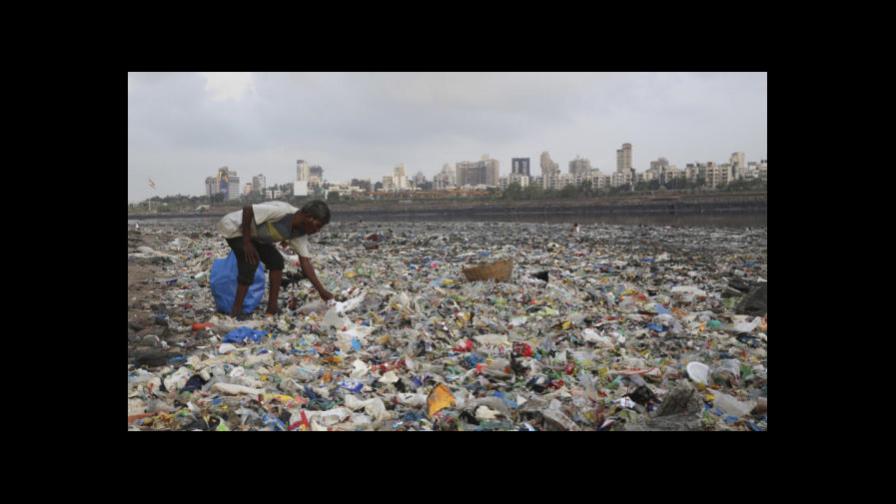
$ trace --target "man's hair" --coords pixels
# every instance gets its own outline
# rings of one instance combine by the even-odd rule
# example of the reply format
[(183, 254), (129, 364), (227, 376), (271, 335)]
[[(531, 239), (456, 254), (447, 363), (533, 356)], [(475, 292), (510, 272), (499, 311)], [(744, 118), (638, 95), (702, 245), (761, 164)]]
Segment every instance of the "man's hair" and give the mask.
[(324, 202), (320, 200), (314, 200), (303, 205), (300, 211), (318, 220), (323, 225), (329, 224), (330, 219), (330, 211), (328, 205)]

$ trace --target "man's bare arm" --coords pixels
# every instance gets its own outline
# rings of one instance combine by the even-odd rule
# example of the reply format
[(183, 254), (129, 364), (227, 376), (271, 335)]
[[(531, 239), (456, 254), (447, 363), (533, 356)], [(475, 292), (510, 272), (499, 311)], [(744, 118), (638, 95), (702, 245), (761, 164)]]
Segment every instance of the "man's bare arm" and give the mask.
[(247, 205), (243, 207), (242, 218), (242, 232), (245, 255), (250, 264), (256, 264), (260, 261), (254, 246), (251, 241), (251, 225), (254, 220), (254, 211), (251, 205)]
[(328, 300), (333, 298), (332, 294), (324, 288), (316, 276), (316, 274), (309, 258), (300, 256), (300, 265), (305, 276), (312, 284), (324, 300)]

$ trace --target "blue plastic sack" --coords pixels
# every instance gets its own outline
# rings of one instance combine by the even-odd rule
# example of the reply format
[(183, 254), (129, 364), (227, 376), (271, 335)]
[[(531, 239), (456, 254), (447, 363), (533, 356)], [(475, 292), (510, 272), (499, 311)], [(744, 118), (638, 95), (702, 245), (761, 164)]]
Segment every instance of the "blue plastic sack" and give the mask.
[(248, 327), (240, 327), (230, 332), (223, 338), (222, 342), (227, 343), (244, 343), (249, 339), (256, 343), (260, 341), (267, 333), (265, 331), (255, 330)]
[[(228, 314), (231, 312), (236, 295), (238, 270), (236, 255), (232, 250), (226, 259), (215, 259), (212, 266), (209, 280), (217, 311)], [(265, 287), (264, 269), (260, 261), (254, 279), (243, 302), (243, 313), (248, 314), (254, 311), (260, 304), (264, 295)]]

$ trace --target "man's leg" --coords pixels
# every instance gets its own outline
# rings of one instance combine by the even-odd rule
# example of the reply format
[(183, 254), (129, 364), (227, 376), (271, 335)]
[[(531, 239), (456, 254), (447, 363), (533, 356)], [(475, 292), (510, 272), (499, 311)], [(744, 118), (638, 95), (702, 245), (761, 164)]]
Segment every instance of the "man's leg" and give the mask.
[(228, 239), (227, 241), (236, 255), (238, 266), (238, 275), (236, 296), (230, 314), (233, 317), (239, 317), (242, 313), (244, 300), (254, 277), (255, 272), (257, 265), (251, 265), (246, 262), (245, 255), (241, 239), (237, 238), (235, 239)]
[(282, 282), (282, 276), (285, 265), (282, 254), (276, 248), (273, 244), (257, 244), (256, 247), (260, 259), (265, 265), (269, 271), (269, 277), (270, 281), (269, 288), (269, 299), (266, 313), (271, 314), (275, 314), (279, 312), (278, 301), (279, 292)]
[(246, 285), (238, 283), (237, 287), (236, 296), (231, 312), (231, 316), (235, 317), (239, 316), (242, 312), (243, 304), (244, 299), (247, 294), (250, 285)]

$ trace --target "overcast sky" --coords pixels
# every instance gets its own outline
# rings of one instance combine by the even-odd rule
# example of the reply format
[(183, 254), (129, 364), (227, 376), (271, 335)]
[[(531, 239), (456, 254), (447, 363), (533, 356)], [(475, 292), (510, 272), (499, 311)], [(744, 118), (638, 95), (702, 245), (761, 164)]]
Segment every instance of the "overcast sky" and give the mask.
[[(268, 184), (293, 182), (297, 158), (323, 167), (324, 178), (335, 183), (361, 177), (378, 181), (403, 161), (409, 177), (421, 171), (430, 179), (446, 163), (479, 160), (484, 153), (500, 161), (501, 177), (509, 174), (513, 157), (530, 157), (533, 175), (540, 175), (539, 156), (546, 149), (566, 174), (569, 161), (580, 154), (607, 175), (616, 169), (615, 151), (625, 142), (633, 144), (633, 166), (639, 173), (649, 168), (649, 162), (662, 156), (681, 168), (693, 161), (727, 162), (732, 152), (745, 151), (748, 162), (767, 158), (767, 73), (128, 73), (128, 199), (131, 203), (153, 195), (204, 194), (204, 180), (225, 165), (237, 172), (243, 184), (259, 173), (266, 175)], [(157, 194), (147, 185), (149, 177), (156, 182)]]

